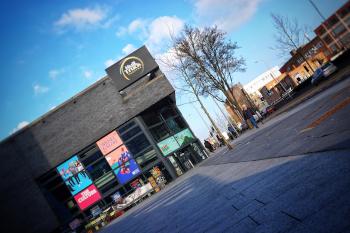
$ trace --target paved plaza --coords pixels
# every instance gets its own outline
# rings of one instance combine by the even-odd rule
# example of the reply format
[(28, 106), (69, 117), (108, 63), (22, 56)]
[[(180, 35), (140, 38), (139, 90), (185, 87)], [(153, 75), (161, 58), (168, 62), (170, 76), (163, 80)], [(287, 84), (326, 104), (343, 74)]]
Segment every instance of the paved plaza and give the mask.
[(249, 130), (238, 139), (232, 142), (235, 146), (233, 150), (221, 149), (199, 165), (170, 184), (161, 192), (154, 195), (135, 207), (103, 229), (102, 233), (115, 232), (228, 232), (246, 233), (255, 232), (273, 233), (277, 232), (296, 233), (350, 233), (350, 79), (346, 79), (296, 107), (283, 113), (261, 125), (260, 129)]

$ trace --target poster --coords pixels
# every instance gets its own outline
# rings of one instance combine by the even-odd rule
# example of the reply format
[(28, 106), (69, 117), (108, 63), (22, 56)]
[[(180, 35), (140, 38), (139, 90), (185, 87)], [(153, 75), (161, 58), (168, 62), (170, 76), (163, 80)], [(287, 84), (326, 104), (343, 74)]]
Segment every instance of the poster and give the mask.
[(112, 151), (123, 143), (118, 134), (116, 131), (113, 131), (98, 141), (96, 143), (103, 155), (106, 155)]
[(56, 168), (58, 172), (64, 180), (66, 180), (73, 176), (75, 174), (83, 170), (84, 169), (77, 156), (76, 155), (74, 156), (65, 162), (60, 165)]
[(180, 147), (189, 143), (193, 141), (194, 137), (190, 130), (188, 129), (186, 129), (182, 131), (176, 134), (175, 134), (174, 138), (175, 137), (180, 146)]
[(123, 145), (106, 156), (105, 157), (108, 163), (111, 167), (113, 169), (117, 168), (120, 165), (128, 161), (132, 158), (131, 154), (128, 150), (125, 145)]
[(141, 172), (139, 168), (134, 159), (131, 159), (127, 162), (123, 163), (116, 169), (114, 171), (117, 177), (121, 184), (125, 184), (126, 183), (137, 175)]
[(158, 143), (157, 145), (162, 152), (163, 155), (166, 156), (171, 153), (178, 149), (179, 147), (179, 145), (176, 140), (173, 136), (170, 137)]
[(87, 187), (91, 184), (92, 184), (92, 181), (87, 174), (85, 170), (84, 170), (80, 172), (76, 174), (75, 174), (67, 180), (65, 181), (66, 185), (71, 193), (74, 195), (78, 193)]
[(78, 205), (81, 210), (83, 210), (95, 203), (101, 199), (101, 194), (100, 194), (95, 186), (96, 185), (92, 185), (90, 186), (78, 194), (74, 196), (74, 198)]
[(72, 195), (76, 194), (88, 186), (92, 183), (91, 179), (88, 176), (84, 168), (79, 160), (77, 156), (74, 156), (68, 160), (60, 165), (56, 168), (58, 172), (61, 176), (65, 182), (65, 183)]

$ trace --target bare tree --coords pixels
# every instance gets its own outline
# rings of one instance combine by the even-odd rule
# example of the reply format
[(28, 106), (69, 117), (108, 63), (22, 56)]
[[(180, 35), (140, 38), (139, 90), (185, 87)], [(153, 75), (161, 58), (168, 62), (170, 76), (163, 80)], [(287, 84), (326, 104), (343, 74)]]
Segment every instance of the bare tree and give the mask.
[(220, 129), (210, 115), (200, 98), (200, 93), (201, 87), (195, 82), (193, 82), (194, 78), (192, 63), (187, 58), (181, 57), (176, 49), (172, 49), (171, 52), (172, 53), (171, 57), (176, 59), (167, 59), (164, 57), (161, 61), (172, 71), (176, 74), (178, 79), (174, 80), (174, 88), (184, 93), (193, 95), (198, 103), (199, 103), (201, 108), (206, 115), (217, 134), (224, 139), (224, 142), (228, 149), (232, 149), (233, 148), (225, 138), (222, 133)]
[(233, 74), (236, 72), (241, 72), (245, 71), (245, 62), (243, 58), (235, 56), (235, 51), (239, 48), (237, 44), (232, 42), (226, 38), (226, 33), (218, 29), (216, 26), (212, 27), (207, 27), (202, 29), (196, 28), (186, 25), (181, 34), (175, 39), (174, 48), (177, 52), (177, 57), (185, 60), (190, 64), (191, 72), (191, 82), (195, 83), (199, 88), (199, 95), (209, 95), (221, 102), (225, 103), (225, 99), (226, 99), (231, 109), (241, 117), (242, 110), (238, 104), (231, 88), (233, 85)]
[(307, 60), (303, 53), (298, 49), (306, 43), (305, 34), (310, 30), (305, 26), (303, 27), (299, 25), (298, 21), (295, 19), (292, 20), (286, 16), (282, 16), (277, 14), (272, 13), (271, 16), (273, 23), (273, 25), (276, 31), (275, 36), (276, 44), (275, 49), (280, 51), (282, 55), (288, 54), (292, 51), (294, 51), (306, 62), (310, 69), (314, 72), (314, 70)]

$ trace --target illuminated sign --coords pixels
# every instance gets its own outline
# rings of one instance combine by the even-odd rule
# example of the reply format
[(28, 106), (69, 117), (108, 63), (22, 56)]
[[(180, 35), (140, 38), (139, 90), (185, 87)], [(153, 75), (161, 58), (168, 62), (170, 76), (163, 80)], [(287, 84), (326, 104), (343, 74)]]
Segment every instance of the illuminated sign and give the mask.
[(143, 46), (121, 60), (107, 68), (106, 71), (109, 77), (111, 77), (118, 91), (120, 91), (124, 89), (151, 72), (158, 69), (158, 65), (145, 46)]
[(96, 185), (92, 185), (90, 186), (78, 194), (74, 196), (74, 198), (78, 205), (81, 210), (83, 210), (87, 208), (101, 199), (101, 194), (100, 194), (95, 186)]
[(132, 56), (124, 59), (120, 67), (120, 73), (126, 80), (130, 80), (133, 76), (138, 76), (143, 73), (144, 69), (144, 65), (142, 60), (140, 58), (133, 56)]
[(185, 129), (178, 133), (174, 136), (179, 144), (180, 146), (180, 147), (185, 145), (193, 141), (194, 140), (194, 136), (193, 135), (189, 129)]
[(119, 146), (123, 143), (116, 131), (113, 131), (98, 141), (96, 143), (103, 155), (105, 155), (107, 154)]
[(170, 137), (166, 139), (165, 139), (157, 144), (157, 145), (161, 151), (164, 156), (166, 156), (171, 153), (178, 149), (180, 147), (176, 140), (173, 136)]

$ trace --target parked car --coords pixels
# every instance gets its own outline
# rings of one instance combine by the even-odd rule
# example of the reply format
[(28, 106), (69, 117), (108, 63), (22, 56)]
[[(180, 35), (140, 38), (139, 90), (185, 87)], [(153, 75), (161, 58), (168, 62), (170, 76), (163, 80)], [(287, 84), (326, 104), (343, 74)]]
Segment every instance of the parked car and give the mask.
[(328, 62), (321, 67), (317, 69), (316, 70), (312, 76), (311, 83), (314, 85), (316, 85), (325, 78), (329, 76), (334, 73), (337, 69), (337, 67), (330, 62)]
[(266, 117), (276, 110), (274, 105), (270, 105), (268, 106), (261, 111), (263, 112), (261, 112), (263, 117)]

